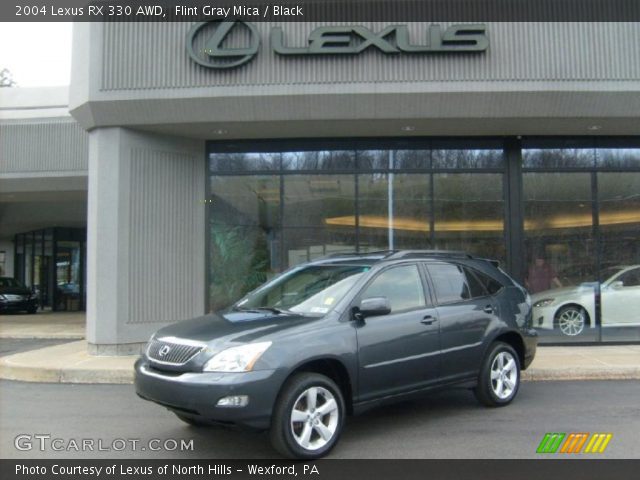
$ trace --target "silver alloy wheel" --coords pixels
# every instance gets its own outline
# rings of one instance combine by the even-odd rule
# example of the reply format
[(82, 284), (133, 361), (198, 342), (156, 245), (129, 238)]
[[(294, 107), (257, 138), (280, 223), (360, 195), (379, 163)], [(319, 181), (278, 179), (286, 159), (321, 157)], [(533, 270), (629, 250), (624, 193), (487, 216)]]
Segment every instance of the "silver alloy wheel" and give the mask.
[(577, 336), (583, 332), (586, 322), (584, 313), (580, 310), (576, 308), (570, 308), (563, 311), (558, 318), (558, 326), (563, 334), (569, 336)]
[(306, 450), (317, 450), (327, 445), (335, 435), (339, 422), (339, 409), (334, 395), (328, 390), (319, 386), (309, 388), (301, 393), (294, 403), (291, 415), (291, 431), (296, 443)]
[(513, 393), (517, 386), (518, 378), (518, 373), (517, 362), (511, 353), (507, 351), (501, 351), (494, 359), (491, 366), (491, 387), (494, 393), (499, 399), (504, 400), (510, 397)]

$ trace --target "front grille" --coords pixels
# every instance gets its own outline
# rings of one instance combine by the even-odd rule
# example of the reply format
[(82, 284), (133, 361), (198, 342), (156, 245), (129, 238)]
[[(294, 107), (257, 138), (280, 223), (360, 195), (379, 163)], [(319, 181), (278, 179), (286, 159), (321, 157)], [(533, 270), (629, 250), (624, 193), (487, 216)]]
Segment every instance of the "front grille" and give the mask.
[(165, 364), (174, 365), (183, 365), (199, 353), (205, 348), (204, 344), (193, 342), (172, 337), (171, 339), (167, 338), (153, 339), (149, 344), (147, 351), (147, 356), (153, 361)]

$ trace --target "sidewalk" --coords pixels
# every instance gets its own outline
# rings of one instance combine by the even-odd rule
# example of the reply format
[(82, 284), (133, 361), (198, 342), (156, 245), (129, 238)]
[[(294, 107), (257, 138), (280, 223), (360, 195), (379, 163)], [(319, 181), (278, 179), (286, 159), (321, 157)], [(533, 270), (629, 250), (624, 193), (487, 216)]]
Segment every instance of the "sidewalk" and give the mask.
[(86, 317), (85, 312), (54, 312), (47, 311), (34, 314), (28, 314), (0, 315), (0, 338), (15, 339), (83, 339), (85, 336)]
[[(138, 356), (92, 356), (88, 354), (85, 341), (75, 341), (68, 343), (16, 354), (0, 358), (0, 378), (5, 379), (36, 382), (75, 383), (111, 383), (125, 384), (133, 382), (133, 364)], [(640, 379), (640, 345), (629, 346), (553, 347), (539, 347), (536, 358), (530, 368), (521, 374), (524, 381), (565, 380)]]

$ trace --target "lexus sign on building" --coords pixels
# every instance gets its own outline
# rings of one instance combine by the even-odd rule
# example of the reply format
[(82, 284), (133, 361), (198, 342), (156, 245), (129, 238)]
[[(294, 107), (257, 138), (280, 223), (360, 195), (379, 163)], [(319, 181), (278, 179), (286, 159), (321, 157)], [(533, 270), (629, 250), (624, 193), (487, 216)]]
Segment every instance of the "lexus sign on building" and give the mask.
[[(286, 45), (284, 28), (275, 26), (271, 28), (269, 39), (271, 50), (278, 55), (356, 55), (370, 48), (375, 48), (385, 54), (420, 54), (442, 52), (468, 52), (487, 50), (489, 43), (485, 25), (452, 25), (443, 31), (440, 25), (428, 25), (423, 34), (429, 43), (417, 45), (411, 43), (408, 26), (404, 25), (390, 25), (377, 32), (361, 25), (351, 26), (320, 26), (310, 32), (307, 45), (299, 46)], [(261, 44), (260, 34), (253, 24), (239, 21), (223, 21), (219, 22), (205, 22), (194, 25), (189, 32), (187, 40), (187, 47), (191, 58), (200, 65), (212, 68), (234, 68), (250, 61), (257, 55)], [(222, 45), (235, 28), (245, 30), (244, 34), (249, 36), (248, 45), (241, 47), (226, 47)], [(203, 35), (209, 35), (203, 42), (197, 38)]]

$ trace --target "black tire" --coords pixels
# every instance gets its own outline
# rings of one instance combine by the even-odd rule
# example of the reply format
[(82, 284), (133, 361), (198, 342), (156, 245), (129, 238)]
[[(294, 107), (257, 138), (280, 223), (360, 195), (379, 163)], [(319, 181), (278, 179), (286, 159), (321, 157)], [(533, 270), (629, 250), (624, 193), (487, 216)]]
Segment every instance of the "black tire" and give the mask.
[(590, 325), (590, 319), (586, 310), (578, 305), (568, 305), (558, 310), (555, 315), (554, 320), (554, 326), (564, 335), (570, 337), (575, 337), (583, 334), (588, 326)]
[(180, 420), (191, 426), (196, 427), (206, 427), (209, 425), (204, 422), (188, 417), (179, 414), (175, 412), (173, 412)]
[[(276, 401), (270, 432), (271, 443), (278, 452), (287, 458), (312, 459), (323, 457), (335, 446), (341, 434), (344, 424), (346, 410), (343, 395), (339, 387), (329, 378), (321, 374), (303, 372), (292, 377), (285, 383)], [(310, 411), (308, 403), (304, 413), (297, 407), (299, 414), (308, 415), (307, 420), (292, 423), (292, 416), (294, 407), (307, 403), (307, 392), (315, 387), (317, 393), (316, 398), (316, 408)], [(305, 429), (312, 431), (308, 438), (309, 448), (303, 447), (299, 440), (305, 436)], [(332, 431), (332, 435), (326, 439), (321, 436), (319, 431), (328, 432)], [(326, 411), (331, 407), (330, 413), (322, 414)], [(330, 402), (334, 399), (335, 405)], [(326, 410), (321, 410), (324, 405)]]
[(38, 309), (37, 308), (36, 306), (35, 308), (31, 308), (27, 310), (27, 313), (30, 314), (36, 314)]
[[(505, 406), (512, 402), (518, 392), (520, 384), (520, 363), (519, 358), (515, 350), (508, 344), (501, 342), (495, 342), (490, 347), (483, 361), (478, 379), (478, 383), (474, 390), (474, 392), (479, 402), (488, 407), (500, 407)], [(502, 371), (502, 375), (497, 378), (492, 378), (492, 371)], [(507, 364), (509, 360), (514, 360), (513, 369), (509, 368)], [(500, 359), (503, 365), (508, 368), (500, 369)]]

